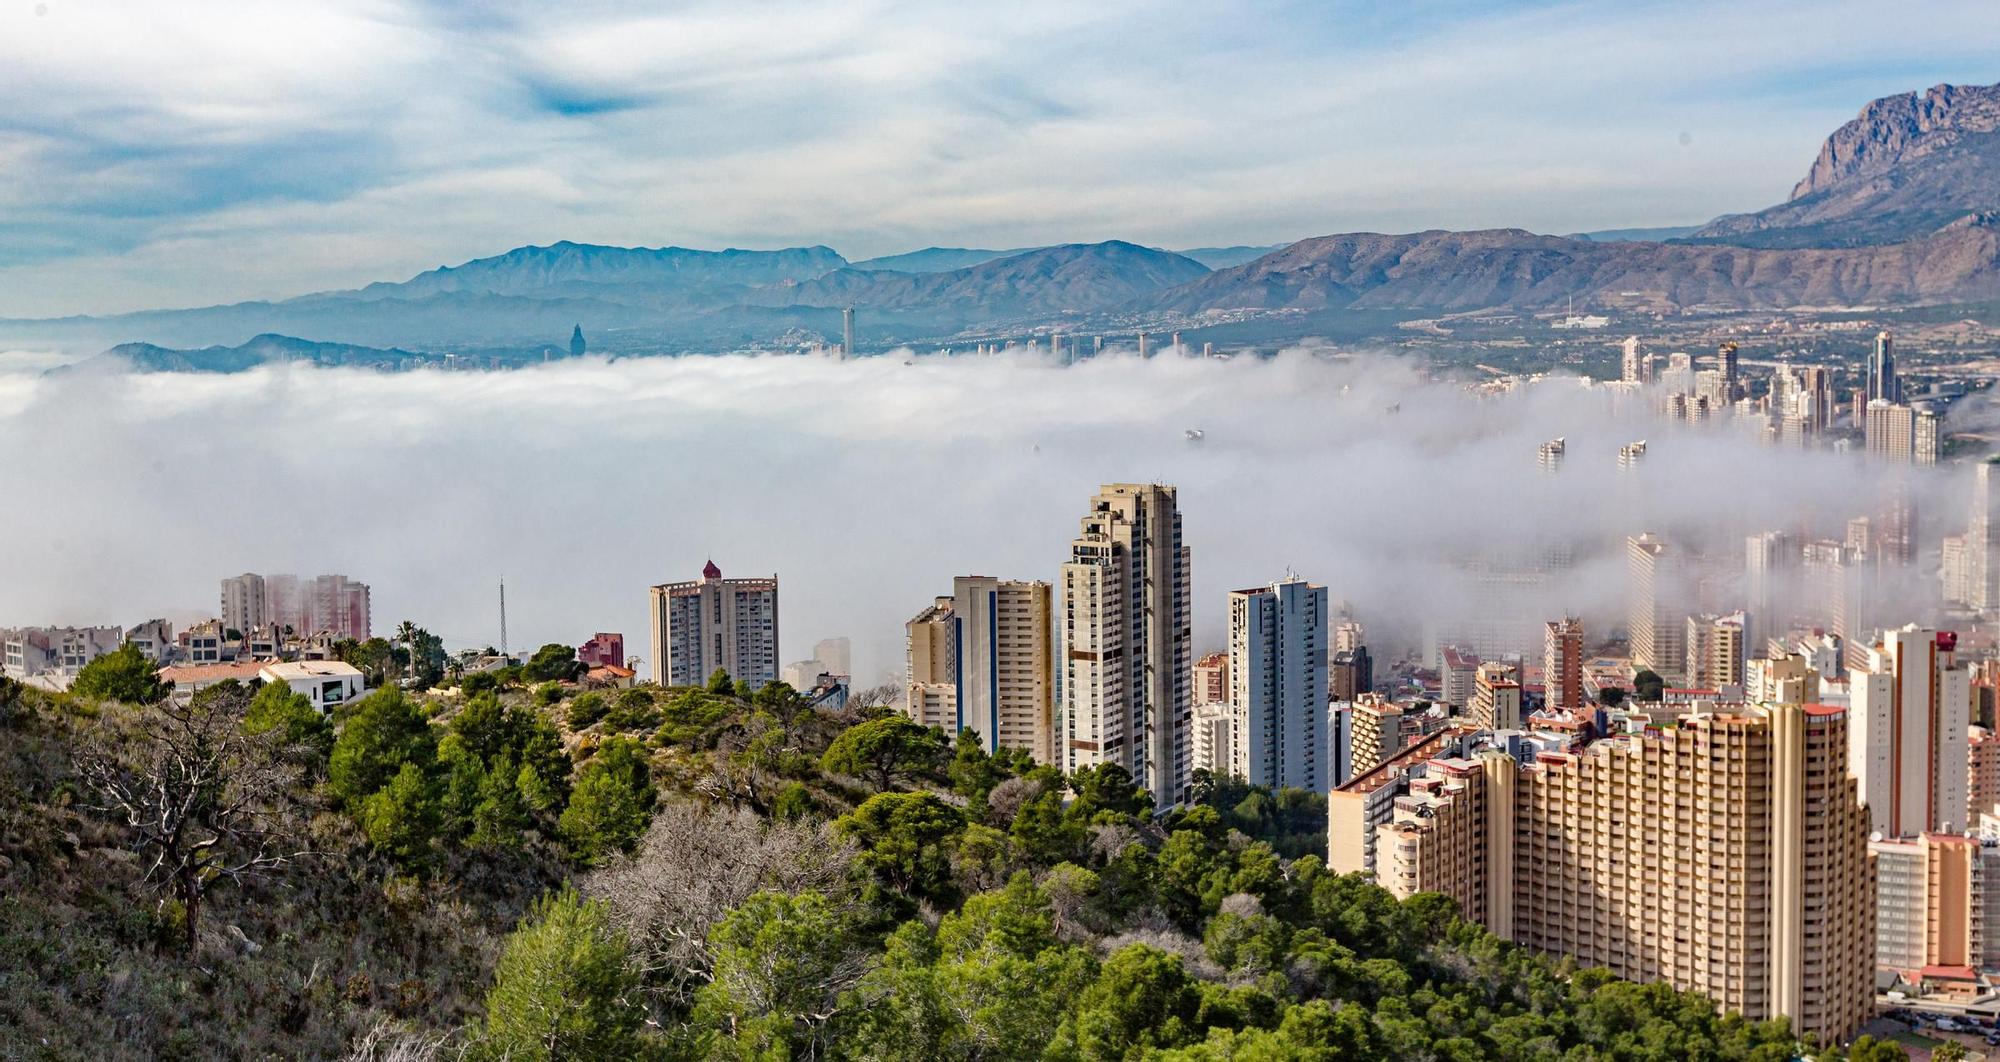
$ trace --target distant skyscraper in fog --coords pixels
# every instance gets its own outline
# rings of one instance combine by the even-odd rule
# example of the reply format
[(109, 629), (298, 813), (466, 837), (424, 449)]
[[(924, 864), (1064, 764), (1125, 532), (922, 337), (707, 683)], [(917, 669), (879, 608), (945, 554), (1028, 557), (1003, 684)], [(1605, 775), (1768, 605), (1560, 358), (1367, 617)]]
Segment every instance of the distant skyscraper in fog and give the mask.
[(844, 309), (842, 313), (843, 336), (842, 351), (843, 357), (853, 357), (855, 353), (855, 308), (851, 306)]
[(1876, 336), (1873, 350), (1867, 365), (1866, 400), (1871, 402), (1877, 400), (1898, 403), (1902, 402), (1902, 386), (1898, 376), (1891, 337), (1888, 332), (1882, 331)]
[(1558, 472), (1565, 457), (1566, 441), (1563, 437), (1558, 437), (1542, 444), (1538, 449), (1538, 466), (1545, 474)]
[(1560, 621), (1550, 621), (1545, 626), (1543, 663), (1546, 706), (1552, 710), (1563, 711), (1579, 709), (1583, 703), (1582, 669), (1583, 627), (1580, 618), (1568, 617)]
[(1972, 513), (1967, 538), (1968, 579), (1973, 599), (1968, 604), (1983, 611), (2000, 610), (2000, 458), (1988, 458), (1975, 466)]
[(1680, 558), (1664, 540), (1650, 533), (1628, 538), (1628, 632), (1633, 666), (1651, 670), (1667, 678), (1677, 677), (1685, 663), (1685, 621), (1687, 612)]

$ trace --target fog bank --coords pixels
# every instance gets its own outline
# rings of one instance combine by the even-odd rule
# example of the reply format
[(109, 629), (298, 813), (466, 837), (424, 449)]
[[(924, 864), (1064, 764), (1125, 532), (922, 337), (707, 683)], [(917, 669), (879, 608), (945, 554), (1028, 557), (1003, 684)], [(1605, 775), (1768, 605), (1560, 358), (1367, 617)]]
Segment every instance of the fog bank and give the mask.
[[(377, 634), (408, 617), (460, 647), (498, 642), (496, 581), (505, 574), (513, 648), (622, 630), (631, 653), (646, 656), (647, 585), (695, 576), (710, 557), (729, 575), (779, 573), (784, 658), (804, 658), (819, 637), (851, 636), (858, 682), (879, 681), (902, 663), (902, 622), (962, 573), (1054, 579), (1088, 497), (1101, 481), (1154, 480), (1177, 485), (1194, 563), (1197, 649), (1223, 647), (1226, 591), (1297, 572), (1353, 604), (1381, 654), (1417, 644), (1424, 623), (1469, 609), (1455, 562), (1569, 543), (1579, 558), (1540, 607), (1583, 612), (1596, 634), (1622, 617), (1624, 535), (1648, 529), (1739, 559), (1742, 534), (1774, 526), (1837, 536), (1845, 519), (1870, 512), (1887, 481), (1857, 455), (1763, 447), (1727, 425), (1675, 426), (1568, 379), (1490, 398), (1423, 378), (1417, 366), (1395, 359), (1337, 359), (1298, 349), (1266, 361), (1106, 357), (1066, 368), (1029, 354), (948, 358), (891, 356), (844, 362), (794, 356), (569, 361), (506, 373), (378, 373), (279, 366), (234, 376), (0, 373), (0, 452), (11, 455), (0, 510), (0, 624), (117, 622), (216, 609), (217, 579), (236, 572), (342, 572), (372, 584)], [(1962, 522), (1953, 474), (1914, 473), (1925, 550)], [(1564, 435), (1568, 457), (1554, 477), (1537, 470), (1536, 445)], [(1617, 448), (1644, 437), (1650, 450), (1637, 474), (1618, 473)]]

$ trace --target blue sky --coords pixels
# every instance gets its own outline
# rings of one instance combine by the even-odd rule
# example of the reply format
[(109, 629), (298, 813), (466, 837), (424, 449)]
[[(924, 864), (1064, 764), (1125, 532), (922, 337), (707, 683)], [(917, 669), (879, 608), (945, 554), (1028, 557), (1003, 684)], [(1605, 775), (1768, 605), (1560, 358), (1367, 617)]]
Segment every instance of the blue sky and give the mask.
[(181, 4), (0, 0), (0, 316), (43, 316), (277, 297), (407, 276), (425, 268), (553, 240), (710, 247), (826, 243), (855, 258), (932, 244), (999, 247), (1116, 237), (1166, 246), (1278, 242), (1337, 231), (1514, 226), (1547, 232), (1692, 222), (1781, 200), (1830, 131), (1872, 97), (1936, 84), (2000, 82), (2000, 6), (1989, 2), (1695, 2), (1667, 4), (1025, 2), (987, 5), (894, 3), (450, 4), (393, 1)]

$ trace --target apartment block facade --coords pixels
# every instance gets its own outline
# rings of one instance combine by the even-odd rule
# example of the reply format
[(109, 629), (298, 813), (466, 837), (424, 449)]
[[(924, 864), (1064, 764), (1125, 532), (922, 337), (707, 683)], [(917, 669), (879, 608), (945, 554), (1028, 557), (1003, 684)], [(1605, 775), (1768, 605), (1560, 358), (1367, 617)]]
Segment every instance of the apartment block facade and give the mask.
[(704, 684), (717, 669), (756, 687), (778, 680), (780, 668), (778, 594), (778, 577), (725, 579), (712, 560), (705, 565), (701, 579), (651, 586), (651, 646), (655, 680), (663, 685), (688, 686)]

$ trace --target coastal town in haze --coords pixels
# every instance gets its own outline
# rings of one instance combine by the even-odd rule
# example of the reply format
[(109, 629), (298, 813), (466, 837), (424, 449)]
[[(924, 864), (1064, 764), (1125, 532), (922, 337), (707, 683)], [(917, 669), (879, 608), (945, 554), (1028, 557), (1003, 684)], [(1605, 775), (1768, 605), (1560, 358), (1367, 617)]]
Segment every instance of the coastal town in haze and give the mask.
[(461, 5), (335, 0), (177, 7), (51, 0), (1, 6), (0, 332), (0, 984), (0, 1060), (325, 1059), (343, 1062), (1940, 1062), (2000, 1058), (2000, 161), (1999, 6), (1954, 0), (1892, 10), (1850, 3), (1059, 4)]

